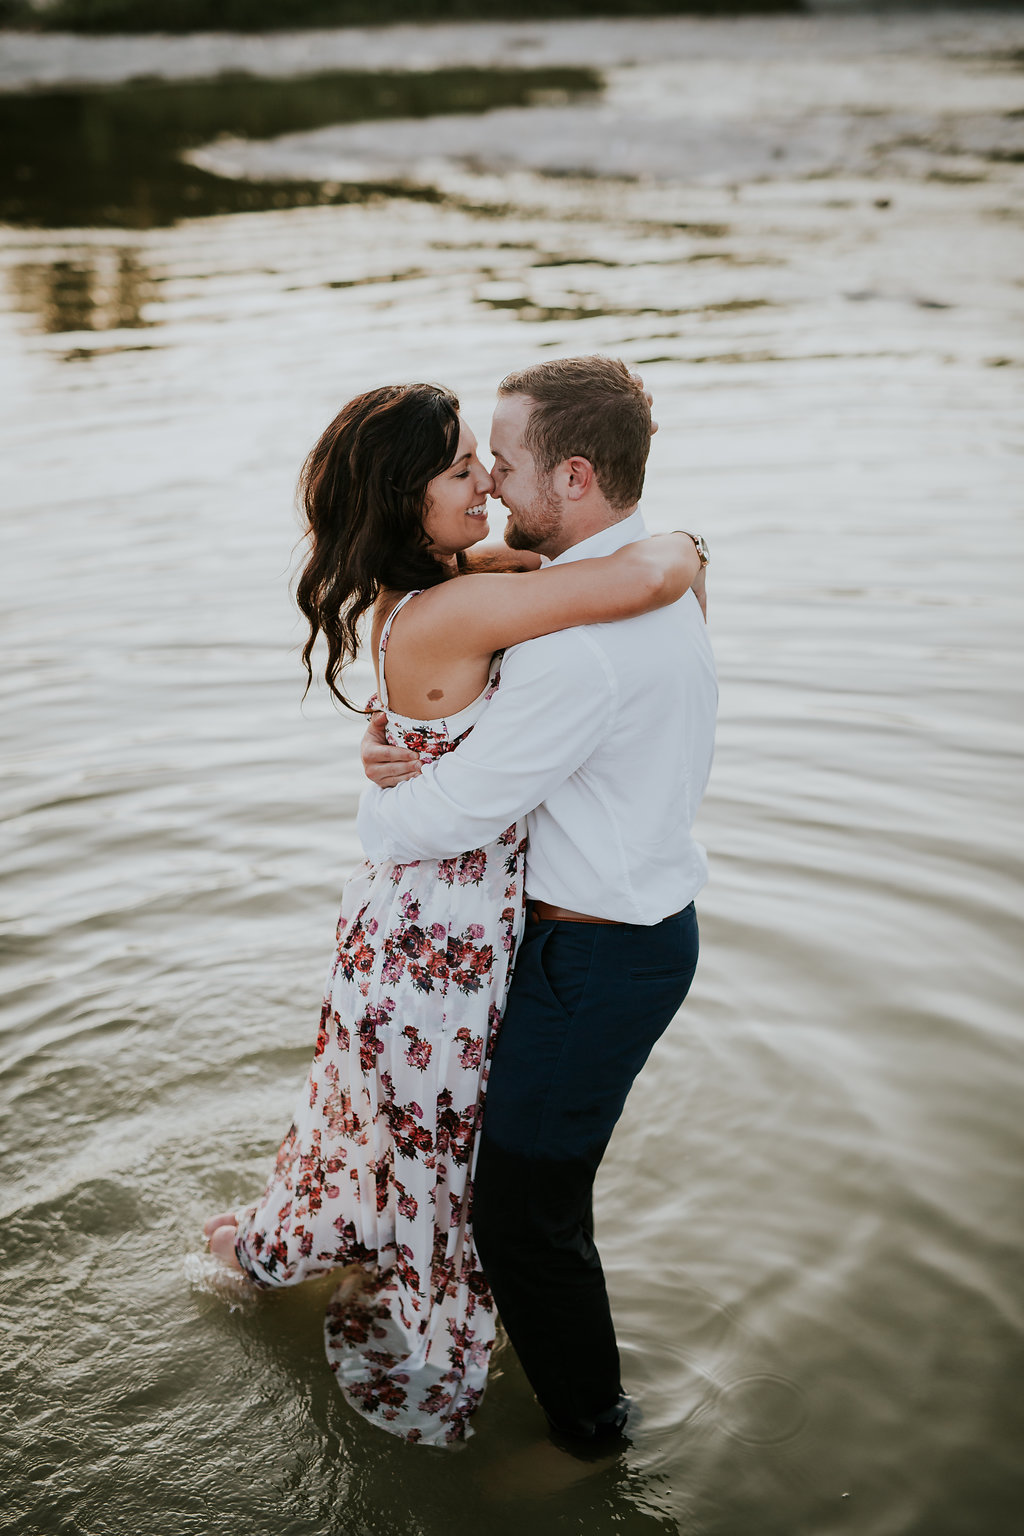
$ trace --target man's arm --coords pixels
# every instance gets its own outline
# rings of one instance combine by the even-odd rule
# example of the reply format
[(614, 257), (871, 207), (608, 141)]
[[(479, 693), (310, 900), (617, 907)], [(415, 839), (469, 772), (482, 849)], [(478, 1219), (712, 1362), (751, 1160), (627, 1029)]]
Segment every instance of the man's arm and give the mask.
[(607, 728), (615, 695), (615, 681), (598, 648), (584, 630), (565, 630), (516, 647), (503, 659), (500, 687), (466, 740), (414, 778), (385, 791), (370, 785), (359, 804), (358, 831), (368, 857), (374, 861), (449, 857), (492, 841), (580, 767), (601, 740)]
[(472, 573), (486, 572), (513, 573), (539, 570), (544, 562), (540, 555), (532, 551), (518, 551), (509, 549), (503, 542), (476, 546), (464, 552), (465, 569)]

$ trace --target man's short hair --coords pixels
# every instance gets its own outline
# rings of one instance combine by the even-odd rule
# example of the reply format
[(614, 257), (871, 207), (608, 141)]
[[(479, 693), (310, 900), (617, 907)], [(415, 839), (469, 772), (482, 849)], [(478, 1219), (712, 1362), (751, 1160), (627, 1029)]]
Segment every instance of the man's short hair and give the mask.
[(575, 455), (587, 459), (594, 468), (597, 485), (611, 508), (624, 513), (636, 505), (641, 496), (651, 439), (651, 410), (643, 392), (621, 360), (598, 355), (549, 361), (509, 374), (498, 387), (501, 395), (523, 394), (536, 402), (523, 438), (541, 474), (549, 474), (561, 463)]

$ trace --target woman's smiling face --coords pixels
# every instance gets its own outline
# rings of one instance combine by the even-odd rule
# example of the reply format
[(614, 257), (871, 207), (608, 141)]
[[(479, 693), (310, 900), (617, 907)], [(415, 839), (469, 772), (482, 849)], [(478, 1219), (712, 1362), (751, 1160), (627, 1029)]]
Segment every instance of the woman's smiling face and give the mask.
[(452, 465), (429, 482), (426, 491), (423, 527), (432, 553), (444, 559), (453, 556), (486, 536), (488, 529), (486, 500), (494, 490), (494, 480), (478, 459), (476, 438), (460, 417), (460, 435), (455, 459)]

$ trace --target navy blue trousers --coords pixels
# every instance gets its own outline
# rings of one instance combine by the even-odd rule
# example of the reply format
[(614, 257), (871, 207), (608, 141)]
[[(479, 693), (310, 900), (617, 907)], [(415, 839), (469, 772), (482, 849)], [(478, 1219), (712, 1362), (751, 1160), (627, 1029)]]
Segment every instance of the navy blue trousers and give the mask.
[(698, 960), (698, 928), (693, 905), (652, 927), (527, 920), (491, 1069), (474, 1187), (473, 1224), (479, 1254), (503, 1323), (542, 1408), (559, 1428), (587, 1436), (613, 1410), (621, 1392), (619, 1359), (603, 1273), (593, 1234), (592, 1193), (596, 1172), (633, 1081), (687, 994)]

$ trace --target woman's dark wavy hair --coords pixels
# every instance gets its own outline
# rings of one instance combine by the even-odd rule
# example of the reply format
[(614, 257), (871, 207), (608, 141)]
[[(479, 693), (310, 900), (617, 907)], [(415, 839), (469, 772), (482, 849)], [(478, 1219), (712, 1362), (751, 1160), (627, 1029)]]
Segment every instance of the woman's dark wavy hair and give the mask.
[(299, 479), (299, 499), (307, 521), (308, 555), (296, 585), (296, 600), (311, 629), (302, 653), (309, 691), (313, 676), (311, 657), (319, 634), (328, 643), (324, 678), (333, 696), (346, 707), (355, 709), (339, 685), (341, 673), (357, 652), (359, 623), (381, 590), (405, 591), (437, 585), (451, 574), (428, 550), (422, 522), (427, 484), (455, 461), (460, 431), (458, 398), (443, 386), (421, 383), (377, 388), (349, 401), (327, 428), (307, 458)]

